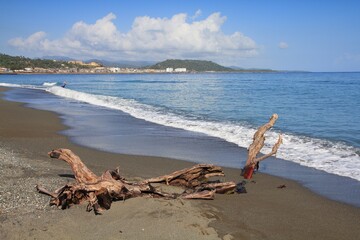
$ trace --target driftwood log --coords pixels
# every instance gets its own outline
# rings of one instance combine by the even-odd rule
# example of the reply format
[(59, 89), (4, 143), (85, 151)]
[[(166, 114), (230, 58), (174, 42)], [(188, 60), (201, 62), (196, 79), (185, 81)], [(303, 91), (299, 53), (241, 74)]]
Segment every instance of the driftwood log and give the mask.
[[(64, 186), (53, 192), (47, 190), (40, 186), (36, 186), (39, 192), (51, 196), (50, 204), (55, 205), (62, 209), (68, 208), (72, 205), (87, 202), (87, 211), (94, 210), (95, 214), (99, 214), (103, 210), (109, 209), (113, 201), (126, 199), (141, 196), (146, 196), (170, 199), (180, 198), (187, 199), (213, 199), (216, 193), (233, 193), (236, 186), (235, 182), (211, 182), (207, 180), (211, 177), (218, 176), (224, 176), (224, 173), (220, 167), (209, 164), (200, 164), (166, 175), (137, 182), (128, 181), (120, 175), (120, 169), (108, 170), (100, 176), (98, 176), (88, 169), (78, 156), (68, 149), (57, 149), (48, 153), (51, 158), (62, 160), (68, 163), (72, 169), (75, 177), (75, 182)], [(178, 194), (162, 192), (150, 184), (152, 183), (163, 183), (168, 185), (181, 186), (186, 189), (182, 194)]]
[(269, 129), (273, 127), (275, 123), (278, 118), (278, 114), (273, 114), (270, 119), (269, 122), (259, 127), (258, 129), (255, 133), (253, 137), (253, 141), (251, 145), (249, 146), (248, 151), (248, 156), (247, 160), (243, 169), (243, 176), (248, 179), (252, 177), (252, 173), (254, 169), (254, 168), (259, 162), (264, 160), (269, 157), (276, 154), (278, 149), (282, 143), (282, 138), (280, 134), (277, 141), (274, 145), (271, 152), (267, 154), (257, 157), (257, 156), (263, 147), (265, 142), (265, 134)]

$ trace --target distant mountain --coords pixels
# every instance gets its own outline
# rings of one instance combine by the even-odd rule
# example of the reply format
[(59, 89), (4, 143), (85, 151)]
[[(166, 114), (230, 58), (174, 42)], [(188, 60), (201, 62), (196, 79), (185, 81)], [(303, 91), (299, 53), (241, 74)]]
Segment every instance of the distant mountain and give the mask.
[(67, 61), (65, 62), (71, 61), (75, 61), (76, 59), (71, 58), (63, 56), (45, 56), (43, 57), (42, 58), (42, 59), (46, 60), (50, 60), (63, 61)]
[(279, 72), (276, 70), (269, 69), (255, 68), (244, 68), (236, 66), (231, 66), (229, 67), (237, 71), (238, 72)]
[(228, 67), (233, 69), (236, 70), (246, 70), (244, 68), (236, 66), (228, 66)]
[(169, 59), (151, 66), (149, 66), (146, 68), (154, 69), (179, 68), (186, 68), (188, 72), (189, 71), (204, 72), (208, 71), (225, 72), (234, 71), (234, 69), (222, 66), (218, 64), (211, 61), (199, 60), (185, 60), (173, 59)]

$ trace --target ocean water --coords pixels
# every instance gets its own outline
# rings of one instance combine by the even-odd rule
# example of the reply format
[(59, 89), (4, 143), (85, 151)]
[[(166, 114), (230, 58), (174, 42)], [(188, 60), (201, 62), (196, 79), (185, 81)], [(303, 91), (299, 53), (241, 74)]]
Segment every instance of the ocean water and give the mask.
[[(278, 135), (282, 134), (284, 141), (276, 157), (295, 164), (360, 181), (360, 73), (277, 73), (148, 74), (102, 75), (0, 75), (0, 86), (10, 86), (18, 88), (17, 94), (13, 94), (11, 99), (32, 103), (40, 103), (65, 115), (76, 114), (77, 118), (65, 117), (65, 123), (70, 126), (76, 126), (65, 133), (81, 144), (108, 151), (136, 154), (163, 156), (203, 162), (209, 159), (213, 162), (224, 166), (241, 167), (239, 157), (250, 144), (256, 128), (267, 122), (274, 112), (280, 116), (272, 130), (268, 132), (263, 153), (269, 152)], [(28, 89), (44, 93), (30, 96)], [(68, 84), (65, 88), (60, 87), (65, 80)], [(211, 149), (205, 144), (212, 142)]]

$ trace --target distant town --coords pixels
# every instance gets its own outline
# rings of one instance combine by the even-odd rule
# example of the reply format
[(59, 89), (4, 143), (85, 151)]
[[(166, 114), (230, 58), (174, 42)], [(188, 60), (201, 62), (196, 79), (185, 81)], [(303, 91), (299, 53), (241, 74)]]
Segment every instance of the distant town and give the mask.
[(100, 61), (92, 61), (68, 60), (70, 61), (51, 59), (32, 59), (21, 56), (11, 56), (3, 54), (0, 54), (0, 74), (122, 74), (157, 73), (183, 73), (206, 72), (270, 72), (274, 70), (260, 69), (236, 69), (222, 66), (211, 61), (199, 60), (187, 60), (171, 59), (148, 66), (135, 67), (123, 66), (107, 66)]
[[(0, 67), (0, 73), (17, 74), (27, 74), (25, 73), (32, 74), (30, 73), (59, 74), (113, 74), (117, 73), (121, 74), (121, 73), (125, 74), (136, 73), (186, 73), (188, 69), (184, 68), (171, 68), (161, 69), (139, 68), (129, 68), (111, 67), (107, 67), (101, 66), (94, 62), (87, 64), (83, 65), (90, 65), (90, 68), (80, 68), (76, 67), (70, 68), (53, 68), (27, 67), (23, 69), (18, 69), (12, 70), (8, 68)], [(81, 61), (77, 61), (76, 60), (77, 64), (81, 64)]]
[(30, 67), (26, 67), (22, 69), (16, 69), (12, 70), (4, 67), (0, 67), (0, 73), (27, 74), (35, 73), (54, 74), (110, 74), (121, 73), (125, 74), (136, 73), (186, 73), (188, 69), (184, 68), (174, 68), (168, 67), (164, 69), (139, 68), (132, 68), (110, 67), (105, 67), (100, 64), (95, 62), (85, 63), (81, 61), (68, 61), (68, 63), (73, 64), (79, 67), (66, 67), (62, 66), (61, 68), (52, 68)]

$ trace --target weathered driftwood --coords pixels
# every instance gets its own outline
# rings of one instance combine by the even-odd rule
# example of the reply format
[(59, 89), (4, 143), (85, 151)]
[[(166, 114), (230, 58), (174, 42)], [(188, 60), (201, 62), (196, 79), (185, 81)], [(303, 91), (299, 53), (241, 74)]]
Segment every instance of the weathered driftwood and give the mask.
[[(209, 182), (207, 178), (215, 176), (225, 176), (221, 168), (210, 164), (200, 164), (170, 174), (155, 178), (148, 179), (140, 182), (131, 182), (120, 176), (119, 168), (111, 171), (109, 170), (105, 172), (99, 177), (90, 170), (85, 165), (78, 156), (68, 149), (57, 149), (48, 153), (51, 158), (55, 158), (67, 162), (71, 167), (75, 177), (75, 182), (64, 186), (53, 192), (49, 191), (37, 185), (37, 190), (41, 193), (51, 196), (50, 204), (55, 205), (63, 209), (69, 208), (72, 205), (88, 202), (87, 211), (93, 210), (97, 214), (105, 209), (109, 209), (113, 201), (119, 200), (123, 200), (134, 197), (143, 196), (159, 197), (169, 199), (179, 198), (188, 199), (213, 199), (215, 193), (232, 193), (237, 185), (233, 182), (227, 182), (223, 183), (217, 182)], [(171, 185), (182, 186), (187, 189), (181, 194), (166, 193), (160, 191), (151, 185), (151, 183), (165, 183)]]
[(220, 167), (209, 164), (199, 164), (192, 167), (177, 171), (170, 174), (154, 178), (147, 179), (145, 182), (150, 183), (164, 183), (168, 185), (181, 186), (190, 187), (190, 188), (199, 186), (203, 182), (207, 180), (208, 178), (216, 176), (224, 176), (224, 173)]
[(265, 138), (265, 134), (269, 129), (273, 127), (275, 123), (278, 118), (278, 114), (273, 114), (270, 119), (269, 122), (258, 128), (253, 137), (253, 141), (251, 145), (249, 146), (248, 151), (248, 156), (244, 169), (244, 177), (247, 178), (251, 178), (253, 169), (259, 162), (264, 160), (269, 157), (276, 154), (278, 149), (282, 142), (282, 138), (280, 134), (279, 137), (277, 141), (273, 147), (271, 152), (260, 157), (256, 157), (264, 146)]

